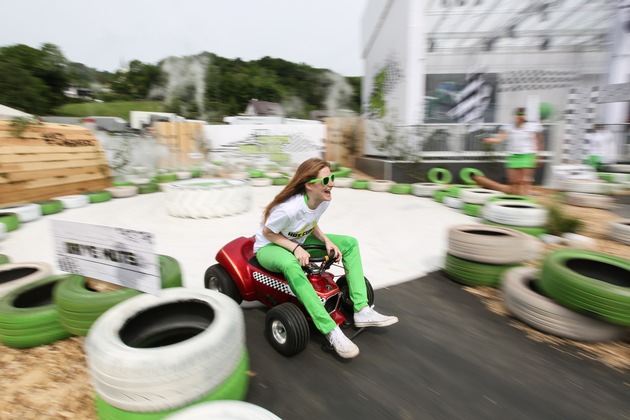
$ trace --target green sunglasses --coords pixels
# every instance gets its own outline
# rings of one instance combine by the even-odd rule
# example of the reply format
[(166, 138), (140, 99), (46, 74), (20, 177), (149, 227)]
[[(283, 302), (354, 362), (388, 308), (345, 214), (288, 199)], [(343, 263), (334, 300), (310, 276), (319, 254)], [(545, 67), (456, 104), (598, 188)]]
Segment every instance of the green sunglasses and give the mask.
[(333, 174), (329, 175), (331, 176), (327, 176), (322, 178), (318, 178), (308, 181), (310, 183), (315, 183), (321, 181), (322, 185), (326, 186), (327, 185), (328, 185), (330, 181), (334, 182), (335, 178), (335, 175)]

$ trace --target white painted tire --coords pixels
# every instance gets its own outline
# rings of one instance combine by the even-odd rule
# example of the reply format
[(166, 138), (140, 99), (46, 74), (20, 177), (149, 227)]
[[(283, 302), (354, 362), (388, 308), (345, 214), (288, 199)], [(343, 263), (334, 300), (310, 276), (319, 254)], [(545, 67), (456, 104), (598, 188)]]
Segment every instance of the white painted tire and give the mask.
[(531, 242), (537, 242), (532, 236), (516, 230), (494, 226), (472, 224), (470, 225), (457, 225), (450, 228), (448, 232), (448, 252), (457, 257), (471, 261), (490, 264), (514, 264), (523, 262), (531, 256), (534, 246)]
[(347, 177), (345, 178), (336, 178), (334, 182), (334, 186), (336, 187), (345, 188), (350, 188), (355, 180), (352, 178)]
[(538, 204), (525, 202), (514, 203), (510, 202), (498, 201), (496, 202), (486, 203), (482, 209), (482, 215), (483, 219), (496, 223), (504, 225), (520, 227), (544, 227), (547, 222), (548, 210), (543, 206)]
[(228, 174), (228, 178), (230, 179), (237, 180), (246, 180), (250, 178), (249, 173), (245, 171), (240, 171), (236, 172), (233, 172)]
[(0, 298), (14, 289), (31, 283), (52, 275), (53, 271), (52, 267), (48, 264), (43, 262), (28, 262), (24, 263), (10, 263), (0, 264)]
[(368, 183), (368, 189), (375, 192), (388, 192), (396, 183), (392, 181), (388, 180), (370, 180)]
[(483, 204), (489, 199), (495, 196), (504, 195), (502, 192), (497, 191), (488, 189), (480, 188), (472, 188), (468, 189), (462, 189), (460, 193), (460, 197), (465, 203), (478, 204)]
[(540, 275), (540, 270), (532, 267), (516, 267), (505, 272), (502, 277), (501, 288), (504, 304), (506, 308), (513, 316), (536, 329), (559, 337), (582, 341), (594, 342), (619, 340), (627, 335), (627, 328), (615, 325), (582, 315), (564, 307), (555, 301), (539, 293), (533, 283)]
[(186, 180), (192, 178), (192, 172), (188, 171), (178, 171), (174, 173), (176, 175), (178, 180)]
[(273, 180), (269, 178), (253, 178), (251, 179), (250, 180), (250, 184), (255, 187), (258, 187), (269, 186), (273, 185)]
[(615, 201), (613, 197), (607, 195), (595, 194), (580, 193), (574, 192), (566, 192), (564, 198), (565, 196), (565, 203), (575, 206), (591, 208), (608, 209), (614, 207)]
[(207, 420), (211, 419), (230, 420), (282, 420), (278, 416), (263, 408), (254, 404), (242, 401), (231, 401), (226, 400), (222, 401), (214, 401), (197, 404), (174, 413), (163, 420)]
[(214, 178), (201, 180), (195, 179), (171, 183), (166, 189), (166, 196), (165, 203), (168, 214), (175, 217), (190, 218), (205, 218), (224, 217), (247, 212), (251, 206), (252, 187), (250, 181)]
[(111, 193), (113, 198), (125, 198), (137, 195), (138, 193), (138, 186), (115, 186), (104, 189)]
[(445, 196), (442, 203), (448, 207), (456, 209), (460, 209), (462, 208), (464, 203), (463, 202), (460, 198), (448, 196)]
[(76, 195), (70, 195), (55, 197), (51, 199), (58, 200), (62, 202), (64, 209), (71, 209), (78, 208), (86, 206), (90, 203), (88, 195), (78, 194)]
[(614, 188), (612, 184), (603, 181), (597, 180), (564, 180), (559, 182), (560, 189), (569, 192), (575, 192), (595, 194), (606, 194), (611, 192)]
[(416, 196), (423, 197), (433, 197), (433, 194), (438, 190), (444, 188), (443, 184), (429, 183), (415, 183), (411, 185), (412, 187), (412, 194)]
[[(90, 329), (85, 340), (85, 349), (89, 371), (96, 394), (113, 407), (132, 412), (157, 412), (180, 407), (195, 401), (212, 392), (230, 377), (242, 359), (245, 346), (245, 327), (242, 309), (231, 298), (218, 292), (202, 289), (171, 288), (163, 289), (159, 295), (142, 294), (118, 304), (99, 317)], [(201, 330), (195, 336), (193, 330)]]
[(2, 241), (8, 238), (7, 228), (5, 224), (4, 223), (0, 223), (0, 241)]
[(628, 245), (630, 245), (630, 219), (620, 219), (608, 223), (610, 230), (609, 236), (611, 240)]
[(5, 207), (0, 208), (0, 212), (7, 212), (16, 214), (20, 223), (25, 223), (36, 220), (42, 217), (42, 212), (41, 205), (34, 203), (30, 203), (28, 204)]

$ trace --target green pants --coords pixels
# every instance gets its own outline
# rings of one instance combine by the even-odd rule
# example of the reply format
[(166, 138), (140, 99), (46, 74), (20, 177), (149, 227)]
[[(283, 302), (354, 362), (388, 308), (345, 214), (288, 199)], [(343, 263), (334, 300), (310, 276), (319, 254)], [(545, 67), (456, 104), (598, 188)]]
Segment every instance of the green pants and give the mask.
[[(295, 295), (302, 303), (311, 317), (316, 328), (323, 334), (327, 334), (335, 328), (336, 324), (326, 310), (295, 256), (289, 251), (284, 248), (274, 244), (269, 244), (258, 250), (256, 256), (260, 264), (269, 271), (283, 273)], [(354, 237), (331, 234), (327, 236), (339, 249), (342, 254), (342, 262), (344, 266), (349, 289), (350, 297), (353, 302), (355, 312), (368, 305), (367, 294), (358, 242)], [(321, 244), (323, 243), (311, 235), (306, 239), (305, 244)]]

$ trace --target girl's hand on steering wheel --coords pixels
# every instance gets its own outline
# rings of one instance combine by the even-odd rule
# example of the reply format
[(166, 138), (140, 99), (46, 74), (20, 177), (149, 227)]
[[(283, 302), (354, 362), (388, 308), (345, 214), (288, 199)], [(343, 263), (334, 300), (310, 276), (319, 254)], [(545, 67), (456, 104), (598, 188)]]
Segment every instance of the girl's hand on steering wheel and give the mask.
[(335, 262), (339, 262), (341, 260), (342, 256), (341, 252), (335, 244), (329, 241), (325, 244), (328, 254), (330, 254), (332, 250), (333, 251), (334, 251), (335, 258)]
[(310, 256), (309, 252), (308, 252), (300, 246), (295, 250), (294, 254), (297, 259), (300, 263), (301, 266), (306, 266), (309, 264)]

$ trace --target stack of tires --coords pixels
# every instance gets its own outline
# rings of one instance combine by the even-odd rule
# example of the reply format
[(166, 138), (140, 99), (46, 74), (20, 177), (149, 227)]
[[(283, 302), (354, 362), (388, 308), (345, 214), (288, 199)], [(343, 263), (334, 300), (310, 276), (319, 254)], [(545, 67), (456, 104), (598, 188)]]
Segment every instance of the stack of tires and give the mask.
[(513, 316), (536, 329), (559, 337), (588, 342), (613, 341), (627, 338), (630, 321), (630, 261), (625, 259), (587, 250), (565, 249), (549, 253), (545, 258), (541, 269), (522, 267), (509, 270), (504, 273), (501, 287), (504, 305)]
[(498, 199), (495, 201), (489, 200), (484, 206), (481, 211), (483, 222), (485, 224), (518, 230), (536, 237), (546, 233), (546, 228), (548, 216), (548, 210), (543, 206), (536, 203), (523, 200), (502, 200)]
[(476, 225), (457, 225), (449, 228), (448, 239), (448, 247), (444, 271), (447, 276), (458, 283), (470, 286), (484, 286), (495, 287), (499, 286), (503, 273), (512, 268), (519, 266), (531, 257), (535, 241), (529, 236), (516, 230), (492, 226)]
[(461, 191), (460, 196), (463, 203), (462, 209), (464, 214), (474, 217), (479, 217), (482, 209), (486, 201), (493, 197), (502, 195), (502, 193), (494, 190), (479, 188), (469, 188)]
[(249, 361), (245, 340), (245, 327), (243, 314), (239, 305), (227, 296), (215, 291), (173, 288), (164, 290), (158, 295), (143, 294), (127, 300), (111, 308), (94, 323), (85, 340), (85, 349), (89, 372), (96, 395), (96, 410), (100, 419), (123, 419), (127, 418), (160, 419), (197, 404), (218, 400), (244, 400), (249, 382), (248, 374)]
[(618, 189), (618, 184), (609, 183), (604, 181), (596, 180), (565, 180), (560, 183), (560, 188), (565, 191), (564, 200), (566, 204), (582, 207), (608, 209), (614, 205), (614, 199), (610, 194), (613, 190)]

